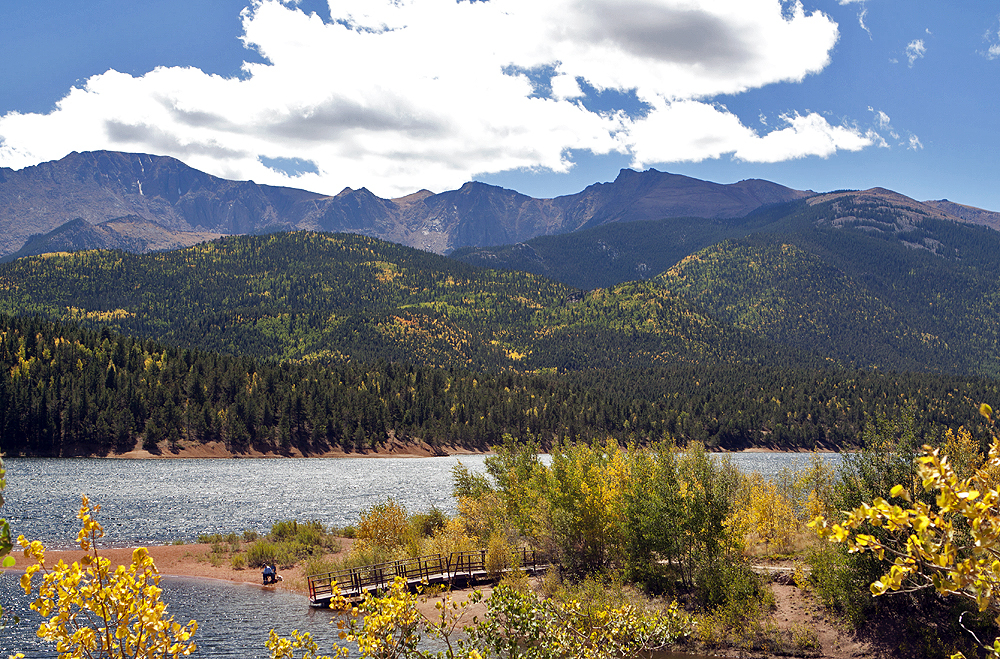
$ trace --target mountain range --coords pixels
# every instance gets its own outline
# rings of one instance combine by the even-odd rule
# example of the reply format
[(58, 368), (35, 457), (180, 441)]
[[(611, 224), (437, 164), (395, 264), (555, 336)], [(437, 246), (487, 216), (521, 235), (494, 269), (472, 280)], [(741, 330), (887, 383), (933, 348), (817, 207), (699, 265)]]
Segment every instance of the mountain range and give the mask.
[(19, 170), (0, 168), (0, 258), (99, 247), (141, 252), (190, 245), (218, 235), (263, 233), (298, 229), (358, 233), (442, 254), (464, 246), (490, 246), (521, 242), (537, 236), (564, 233), (612, 223), (690, 216), (715, 219), (742, 217), (762, 206), (803, 198), (811, 194), (766, 181), (749, 179), (729, 186), (651, 170), (642, 173), (623, 169), (614, 182), (593, 184), (577, 194), (539, 200), (510, 190), (471, 181), (458, 189), (437, 194), (424, 190), (396, 199), (381, 199), (366, 189), (345, 189), (335, 195), (221, 179), (194, 169), (173, 158), (105, 151), (70, 154), (62, 159)]

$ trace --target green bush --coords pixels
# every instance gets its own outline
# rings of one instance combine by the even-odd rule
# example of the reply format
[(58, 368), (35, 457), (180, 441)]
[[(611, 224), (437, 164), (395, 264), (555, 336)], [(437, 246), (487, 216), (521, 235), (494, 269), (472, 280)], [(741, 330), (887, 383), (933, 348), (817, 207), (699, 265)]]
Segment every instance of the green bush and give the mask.
[(866, 612), (870, 604), (871, 597), (861, 575), (857, 574), (855, 568), (855, 559), (848, 556), (843, 547), (828, 545), (824, 545), (810, 551), (805, 560), (810, 568), (808, 582), (813, 591), (827, 609), (846, 617), (851, 624), (856, 626), (862, 623)]
[(277, 563), (278, 554), (277, 547), (272, 543), (265, 540), (258, 540), (251, 545), (247, 550), (246, 555), (246, 561), (249, 566), (254, 567), (263, 567), (263, 566)]
[(299, 522), (295, 520), (285, 520), (273, 524), (268, 538), (275, 542), (294, 542), (305, 545), (318, 547), (323, 545), (327, 534), (321, 522), (314, 520), (306, 522)]
[(315, 523), (300, 524), (294, 540), (305, 545), (320, 547), (324, 544), (325, 532), (321, 524)]
[(231, 565), (234, 570), (242, 570), (246, 568), (246, 559), (245, 555), (241, 554), (233, 554), (231, 558)]
[(444, 512), (433, 505), (428, 513), (416, 513), (411, 516), (411, 526), (419, 537), (432, 537), (439, 530), (444, 528), (447, 523), (448, 519)]
[(695, 576), (696, 593), (700, 602), (705, 609), (712, 610), (730, 627), (740, 629), (760, 620), (774, 605), (774, 597), (764, 577), (754, 572), (746, 560), (729, 557), (719, 557), (698, 566)]
[(203, 544), (213, 544), (222, 543), (226, 541), (224, 535), (217, 533), (212, 534), (200, 534), (198, 537), (198, 543)]
[(297, 520), (284, 520), (273, 523), (271, 529), (269, 536), (271, 540), (276, 541), (287, 540), (295, 537), (298, 533), (299, 526)]

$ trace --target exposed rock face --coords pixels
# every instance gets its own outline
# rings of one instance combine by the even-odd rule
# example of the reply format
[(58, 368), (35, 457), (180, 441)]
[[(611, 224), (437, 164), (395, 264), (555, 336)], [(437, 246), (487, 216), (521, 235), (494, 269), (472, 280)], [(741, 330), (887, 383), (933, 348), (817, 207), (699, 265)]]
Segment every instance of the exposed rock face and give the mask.
[[(425, 190), (399, 199), (381, 199), (366, 189), (346, 189), (334, 196), (243, 181), (229, 181), (198, 171), (171, 157), (99, 151), (71, 154), (62, 159), (19, 170), (0, 168), (0, 257), (18, 252), (32, 236), (37, 244), (30, 251), (43, 248), (37, 239), (78, 218), (91, 227), (128, 215), (137, 218), (118, 225), (117, 231), (99, 230), (100, 238), (76, 224), (60, 230), (60, 236), (47, 238), (54, 249), (81, 249), (99, 245), (141, 251), (196, 242), (206, 235), (241, 234), (280, 230), (311, 229), (360, 233), (440, 253), (464, 246), (487, 246), (520, 242), (536, 236), (568, 232), (609, 223), (688, 216), (715, 218), (741, 217), (763, 205), (802, 198), (811, 194), (757, 179), (724, 185), (661, 172), (622, 170), (615, 182), (594, 184), (577, 194), (541, 200), (495, 186), (471, 182), (456, 190), (435, 194)], [(145, 222), (162, 228), (163, 234), (152, 240)]]

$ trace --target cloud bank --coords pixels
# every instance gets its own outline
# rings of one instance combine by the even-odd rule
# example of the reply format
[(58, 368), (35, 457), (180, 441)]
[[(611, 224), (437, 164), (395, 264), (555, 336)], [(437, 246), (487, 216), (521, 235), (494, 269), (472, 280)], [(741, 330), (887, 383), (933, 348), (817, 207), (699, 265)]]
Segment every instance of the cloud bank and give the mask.
[[(332, 192), (364, 185), (381, 195), (402, 195), (421, 188), (450, 189), (477, 175), (520, 168), (568, 171), (571, 151), (628, 153), (636, 166), (730, 156), (750, 162), (772, 162), (860, 149), (877, 143), (878, 136), (851, 125), (834, 125), (818, 112), (790, 112), (766, 133), (754, 130), (712, 99), (778, 83), (795, 83), (826, 68), (839, 31), (830, 16), (779, 0), (495, 0), (475, 2), (448, 0), (340, 0), (330, 3), (330, 21), (301, 12), (292, 1), (257, 0), (242, 13), (243, 42), (267, 61), (245, 64), (242, 77), (225, 78), (192, 68), (160, 67), (138, 78), (109, 69), (73, 89), (47, 114), (10, 113), (0, 118), (0, 165), (18, 168), (61, 157), (72, 150), (116, 149), (174, 156), (218, 176)], [(613, 110), (593, 110), (592, 96), (611, 92), (632, 100)]]

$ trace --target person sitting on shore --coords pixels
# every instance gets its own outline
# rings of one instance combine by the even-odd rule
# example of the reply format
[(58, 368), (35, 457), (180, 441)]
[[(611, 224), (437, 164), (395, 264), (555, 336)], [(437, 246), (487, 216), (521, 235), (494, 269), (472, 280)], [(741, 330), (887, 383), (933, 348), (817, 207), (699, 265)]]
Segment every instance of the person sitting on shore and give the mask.
[(276, 571), (273, 565), (265, 565), (263, 570), (262, 577), (264, 585), (272, 584), (276, 582), (275, 575), (276, 577)]

